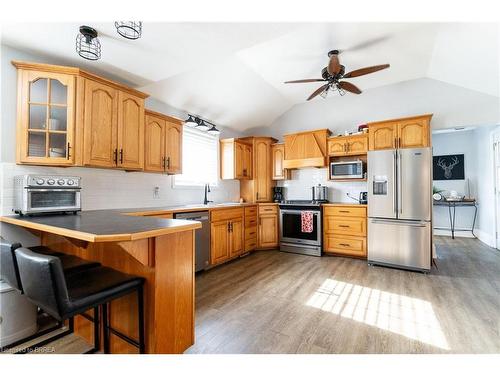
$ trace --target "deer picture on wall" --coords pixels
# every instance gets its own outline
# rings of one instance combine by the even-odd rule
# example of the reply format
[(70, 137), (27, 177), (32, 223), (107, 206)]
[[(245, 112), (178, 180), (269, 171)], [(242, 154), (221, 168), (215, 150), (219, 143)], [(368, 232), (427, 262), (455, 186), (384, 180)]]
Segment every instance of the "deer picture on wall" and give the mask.
[(464, 171), (464, 154), (458, 154), (456, 155), (451, 155), (433, 156), (433, 180), (462, 180), (465, 178)]

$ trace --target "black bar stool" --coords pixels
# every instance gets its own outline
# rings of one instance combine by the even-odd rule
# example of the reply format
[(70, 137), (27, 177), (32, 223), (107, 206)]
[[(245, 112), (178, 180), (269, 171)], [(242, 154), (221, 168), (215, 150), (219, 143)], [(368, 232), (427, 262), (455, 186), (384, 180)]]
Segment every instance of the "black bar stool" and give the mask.
[[(55, 256), (37, 253), (23, 247), (15, 249), (15, 254), (24, 291), (28, 298), (56, 319), (60, 321), (71, 318), (90, 309), (94, 308), (94, 347), (90, 352), (99, 351), (99, 306), (103, 306), (104, 318), (104, 352), (109, 354), (109, 336), (110, 332), (138, 347), (140, 353), (145, 353), (144, 321), (143, 286), (144, 278), (126, 274), (107, 267), (97, 267), (85, 269), (78, 272), (64, 273), (61, 259)], [(118, 334), (110, 327), (107, 321), (107, 303), (113, 300), (133, 292), (137, 292), (138, 299), (139, 337), (138, 342), (120, 333)]]

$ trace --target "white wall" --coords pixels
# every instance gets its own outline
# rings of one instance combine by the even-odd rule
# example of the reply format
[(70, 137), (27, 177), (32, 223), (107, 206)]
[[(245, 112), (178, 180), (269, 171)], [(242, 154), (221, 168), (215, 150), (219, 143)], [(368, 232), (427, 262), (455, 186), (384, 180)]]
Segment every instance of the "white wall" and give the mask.
[[(286, 112), (268, 127), (257, 128), (246, 131), (247, 134), (259, 134), (268, 135), (281, 139), (283, 134), (313, 129), (328, 128), (335, 133), (356, 129), (358, 125), (368, 122), (429, 113), (434, 113), (431, 124), (433, 129), (461, 126), (470, 126), (500, 123), (499, 98), (429, 78), (422, 78), (367, 90), (360, 95), (347, 94), (343, 97), (335, 96), (324, 99), (318, 97), (311, 101), (296, 105)], [(311, 91), (315, 88), (313, 84)]]
[(363, 191), (367, 191), (367, 182), (333, 182), (328, 180), (328, 168), (304, 168), (306, 169), (292, 170), (291, 180), (282, 181), (278, 181), (278, 186), (283, 186), (285, 198), (290, 200), (299, 199), (312, 199), (312, 191), (311, 187), (320, 184), (328, 187), (328, 198), (330, 202), (340, 202), (355, 203), (355, 201), (349, 198), (345, 193), (349, 193), (359, 199), (359, 193)]

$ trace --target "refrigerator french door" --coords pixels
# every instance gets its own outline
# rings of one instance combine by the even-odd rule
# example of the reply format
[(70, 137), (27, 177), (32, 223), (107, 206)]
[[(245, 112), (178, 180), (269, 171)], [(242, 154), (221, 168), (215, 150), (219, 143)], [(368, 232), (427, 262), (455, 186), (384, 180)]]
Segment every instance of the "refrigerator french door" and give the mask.
[(381, 264), (395, 267), (429, 271), (431, 264), (431, 256), (432, 230), (431, 221), (432, 199), (432, 148), (407, 149), (372, 151), (368, 152), (368, 188), (369, 192), (368, 207), (368, 262), (372, 264)]

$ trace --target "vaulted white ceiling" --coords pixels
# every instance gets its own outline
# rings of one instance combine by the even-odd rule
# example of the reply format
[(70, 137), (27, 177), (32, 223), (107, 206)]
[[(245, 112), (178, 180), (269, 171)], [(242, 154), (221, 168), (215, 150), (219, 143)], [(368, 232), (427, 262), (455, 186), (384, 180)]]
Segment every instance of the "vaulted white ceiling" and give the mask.
[(62, 61), (118, 77), (170, 105), (204, 117), (216, 123), (239, 130), (268, 125), (294, 105), (303, 102), (319, 84), (282, 84), (286, 80), (321, 77), (321, 70), (328, 62), (327, 52), (332, 49), (341, 49), (340, 61), (348, 71), (377, 64), (390, 63), (389, 69), (366, 76), (349, 80), (364, 90), (410, 80), (427, 77), (499, 97), (499, 24), (373, 23), (317, 23), (313, 24), (279, 23), (145, 23), (143, 37), (135, 41), (126, 40), (117, 34), (113, 22), (90, 24), (99, 31), (102, 48), (102, 59), (96, 62), (88, 62), (75, 55), (75, 39), (80, 23), (2, 24), (2, 43), (18, 48), (49, 55)]

